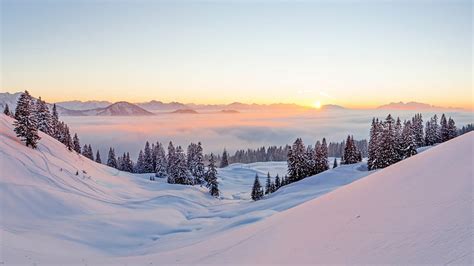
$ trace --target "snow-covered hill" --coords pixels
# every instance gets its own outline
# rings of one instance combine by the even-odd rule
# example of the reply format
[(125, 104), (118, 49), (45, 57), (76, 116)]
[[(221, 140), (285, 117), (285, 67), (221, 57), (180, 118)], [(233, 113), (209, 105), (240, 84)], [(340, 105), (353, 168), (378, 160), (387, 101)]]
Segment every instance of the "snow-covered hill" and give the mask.
[(205, 188), (166, 184), (164, 180), (150, 181), (147, 174), (139, 175), (126, 173), (98, 164), (68, 150), (61, 144), (43, 133), (37, 150), (28, 149), (13, 134), (12, 119), (0, 114), (0, 234), (0, 263), (7, 265), (26, 264), (104, 264), (115, 265), (124, 264), (205, 263), (351, 263), (423, 263), (472, 262), (472, 202), (472, 155), (473, 133), (457, 138), (353, 183), (348, 184), (368, 175), (363, 163), (339, 167), (284, 187), (261, 201), (251, 202), (248, 198), (255, 173), (259, 174), (263, 184), (266, 173), (284, 175), (287, 169), (284, 162), (246, 164), (235, 164), (218, 171), (222, 199), (215, 199), (209, 196)]
[(147, 254), (154, 254), (197, 243), (225, 231), (253, 223), (317, 197), (368, 174), (361, 164), (341, 167), (298, 183), (286, 186), (264, 200), (257, 202), (250, 202), (250, 192), (255, 174), (259, 173), (263, 185), (267, 173), (283, 176), (286, 172), (286, 162), (243, 164), (234, 164), (218, 171), (222, 199), (215, 199), (209, 196), (206, 188), (167, 184), (164, 180), (148, 181), (149, 175), (136, 175), (122, 172), (91, 161), (73, 152), (69, 152), (64, 146), (43, 133), (37, 150), (29, 149), (14, 136), (12, 119), (0, 113), (0, 197), (1, 207), (0, 231), (2, 235), (0, 261), (6, 264), (27, 263), (81, 263), (85, 260), (97, 263), (113, 257), (123, 257)]

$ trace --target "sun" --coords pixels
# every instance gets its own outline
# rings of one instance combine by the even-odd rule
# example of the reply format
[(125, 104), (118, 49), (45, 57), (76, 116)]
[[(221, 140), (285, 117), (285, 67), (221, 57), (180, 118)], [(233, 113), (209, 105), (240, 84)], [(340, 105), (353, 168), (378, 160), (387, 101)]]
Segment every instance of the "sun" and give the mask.
[(315, 101), (317, 102), (314, 102), (313, 106), (317, 109), (320, 109), (321, 107), (321, 102), (319, 101)]

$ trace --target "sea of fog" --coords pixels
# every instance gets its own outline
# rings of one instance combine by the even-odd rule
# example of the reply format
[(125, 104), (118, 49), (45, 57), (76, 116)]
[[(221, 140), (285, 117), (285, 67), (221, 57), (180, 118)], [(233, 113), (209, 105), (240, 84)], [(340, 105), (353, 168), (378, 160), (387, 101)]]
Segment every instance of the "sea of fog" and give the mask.
[[(353, 135), (355, 139), (368, 139), (370, 125), (372, 117), (385, 118), (389, 111), (379, 110), (327, 110), (323, 111), (291, 112), (254, 112), (230, 114), (214, 113), (186, 114), (158, 114), (154, 116), (130, 117), (98, 117), (94, 116), (80, 117), (67, 116), (61, 117), (80, 138), (82, 146), (86, 143), (92, 145), (94, 152), (98, 147), (104, 160), (109, 147), (114, 147), (118, 155), (129, 151), (134, 160), (146, 141), (154, 142), (159, 141), (166, 144), (170, 141), (185, 147), (191, 142), (202, 141), (205, 153), (221, 153), (224, 148), (232, 153), (238, 149), (254, 148), (272, 145), (283, 145), (291, 143), (298, 137), (302, 137), (305, 144), (313, 144), (319, 139), (324, 137), (329, 141), (342, 141), (349, 134)], [(445, 112), (456, 120), (457, 127), (473, 122), (473, 112)], [(414, 115), (415, 111), (390, 111), (393, 116), (408, 119)], [(424, 122), (435, 113), (429, 112), (423, 112)]]

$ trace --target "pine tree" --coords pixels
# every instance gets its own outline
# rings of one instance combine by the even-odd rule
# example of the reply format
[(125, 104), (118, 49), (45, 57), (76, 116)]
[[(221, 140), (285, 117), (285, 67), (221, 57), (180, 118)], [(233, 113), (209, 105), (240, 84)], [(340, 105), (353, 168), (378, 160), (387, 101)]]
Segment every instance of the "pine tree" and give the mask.
[(148, 141), (147, 141), (145, 145), (143, 156), (143, 172), (146, 173), (151, 173), (155, 171), (155, 170), (153, 167), (152, 151), (150, 145)]
[(399, 157), (399, 152), (396, 146), (396, 139), (395, 130), (394, 126), (395, 122), (391, 115), (389, 114), (386, 119), (383, 125), (381, 134), (380, 145), (380, 151), (378, 155), (377, 164), (376, 168), (384, 168), (393, 164), (397, 162)]
[(11, 114), (8, 104), (6, 104), (4, 110), (4, 114), (8, 116), (12, 116), (12, 112)]
[(378, 119), (373, 118), (371, 127), (370, 132), (370, 136), (368, 148), (368, 159), (367, 163), (368, 167), (368, 170), (372, 170), (377, 169), (377, 160), (379, 155), (380, 137), (380, 125)]
[(252, 189), (251, 196), (252, 200), (256, 201), (262, 198), (263, 196), (263, 191), (260, 183), (259, 180), (258, 174), (256, 174), (254, 182)]
[(280, 179), (279, 175), (277, 174), (275, 178), (275, 191), (278, 190), (281, 186), (282, 185)]
[(99, 151), (98, 149), (97, 151), (95, 160), (96, 162), (101, 164), (102, 163)]
[(412, 124), (409, 120), (404, 123), (404, 126), (402, 134), (402, 144), (400, 148), (401, 148), (402, 159), (404, 159), (412, 156), (416, 154), (417, 154), (416, 145), (417, 147), (416, 140), (416, 135)]
[(455, 121), (450, 117), (448, 121), (448, 139), (452, 139), (456, 137), (457, 135), (457, 129), (455, 123)]
[(180, 145), (176, 149), (176, 154), (174, 162), (174, 165), (171, 167), (175, 170), (172, 171), (173, 179), (174, 183), (179, 184), (186, 184), (184, 185), (192, 184), (189, 172), (186, 161), (186, 155)]
[(227, 167), (229, 164), (228, 159), (228, 155), (226, 149), (224, 149), (221, 160), (220, 167), (221, 168)]
[(65, 125), (62, 127), (63, 131), (61, 135), (62, 137), (62, 143), (67, 147), (69, 151), (71, 151), (73, 150), (73, 146), (72, 139), (70, 133), (69, 128), (66, 124), (62, 124)]
[(270, 174), (268, 171), (267, 176), (265, 190), (265, 195), (270, 194), (272, 192), (271, 189), (271, 179)]
[(303, 142), (301, 138), (297, 138), (293, 144), (288, 151), (288, 157), (287, 161), (288, 167), (288, 183), (291, 183), (300, 180), (304, 178), (307, 171), (306, 166), (307, 166), (306, 153), (306, 149)]
[(107, 166), (115, 168), (119, 167), (118, 166), (117, 161), (115, 156), (115, 152), (113, 148), (110, 148), (109, 151), (108, 155)]
[(315, 147), (315, 173), (313, 174), (318, 174), (329, 169), (328, 156), (328, 149), (327, 145), (326, 140), (324, 137), (321, 143), (317, 142)]
[(394, 127), (395, 141), (395, 143), (396, 155), (394, 159), (396, 163), (397, 162), (403, 159), (405, 155), (405, 154), (402, 147), (403, 145), (402, 131), (403, 129), (400, 118), (398, 116)]
[(361, 161), (360, 155), (358, 150), (354, 143), (354, 140), (352, 136), (348, 135), (345, 145), (343, 157), (343, 160), (341, 160), (341, 164), (353, 164)]
[(334, 158), (333, 167), (334, 168), (338, 167), (337, 160), (338, 159)]
[(139, 153), (135, 167), (135, 172), (138, 173), (144, 173), (144, 167), (145, 162), (144, 158), (144, 154), (142, 150), (140, 150)]
[(60, 141), (61, 139), (62, 130), (56, 106), (56, 104), (53, 104), (52, 112), (51, 117), (51, 136)]
[(35, 113), (36, 119), (38, 123), (38, 130), (39, 130), (49, 135), (52, 135), (53, 129), (52, 130), (51, 120), (52, 118), (46, 103), (39, 97), (40, 98), (36, 101), (35, 108), (36, 112)]
[[(74, 151), (75, 151), (79, 154), (81, 154), (81, 148), (79, 139), (76, 133), (75, 132), (73, 139), (73, 147)], [(89, 156), (86, 156), (83, 152), (82, 154), (87, 157)], [(85, 148), (88, 146), (84, 146)]]
[(93, 161), (94, 161), (94, 154), (91, 146), (89, 143), (88, 148), (88, 153), (89, 157), (88, 158)]
[(419, 114), (415, 114), (415, 115), (412, 119), (412, 125), (415, 139), (416, 147), (422, 147), (424, 144), (423, 122), (422, 115), (420, 112)]
[(17, 105), (15, 112), (15, 119), (14, 124), (15, 128), (14, 130), (16, 134), (20, 139), (26, 143), (26, 146), (31, 146), (34, 150), (37, 146), (37, 142), (40, 140), (40, 136), (38, 134), (38, 126), (35, 114), (35, 109), (32, 98), (28, 92), (29, 91), (25, 91), (18, 100)]
[(440, 142), (444, 142), (448, 140), (449, 140), (449, 135), (448, 122), (445, 115), (446, 114), (442, 114), (440, 121)]
[(193, 171), (194, 170), (193, 174), (195, 178), (195, 182), (193, 183), (201, 185), (204, 181), (205, 171), (203, 155), (203, 150), (201, 142), (198, 142), (194, 155), (193, 161), (194, 161)]
[(206, 173), (206, 179), (208, 180), (207, 187), (209, 187), (209, 192), (212, 196), (217, 197), (219, 197), (219, 191), (217, 177), (217, 171), (215, 163), (214, 155), (211, 153), (209, 161), (208, 169)]
[(166, 178), (167, 176), (167, 164), (166, 155), (162, 144), (161, 143), (157, 143), (156, 149), (157, 151), (157, 159), (155, 173), (156, 173), (155, 176), (161, 178)]
[(171, 184), (175, 183), (174, 179), (173, 179), (175, 175), (175, 170), (176, 170), (174, 166), (176, 163), (176, 150), (172, 142), (170, 141), (168, 146), (167, 163), (167, 173), (168, 183), (172, 183)]

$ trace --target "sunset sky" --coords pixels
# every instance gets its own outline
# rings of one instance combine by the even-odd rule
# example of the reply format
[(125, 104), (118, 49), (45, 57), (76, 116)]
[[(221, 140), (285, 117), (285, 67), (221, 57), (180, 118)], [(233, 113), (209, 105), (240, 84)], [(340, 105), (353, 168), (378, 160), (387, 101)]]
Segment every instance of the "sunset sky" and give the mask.
[(286, 2), (264, 1), (231, 1), (209, 2), (187, 1), (10, 1), (1, 2), (2, 57), (1, 91), (14, 92), (28, 89), (33, 94), (52, 102), (66, 100), (124, 100), (134, 102), (155, 100), (206, 103), (228, 103), (236, 101), (262, 103), (284, 102), (311, 105), (318, 101), (322, 104), (338, 104), (349, 107), (371, 107), (395, 101), (419, 101), (441, 106), (454, 106), (472, 109), (473, 102), (472, 79), (472, 1), (318, 1)]

